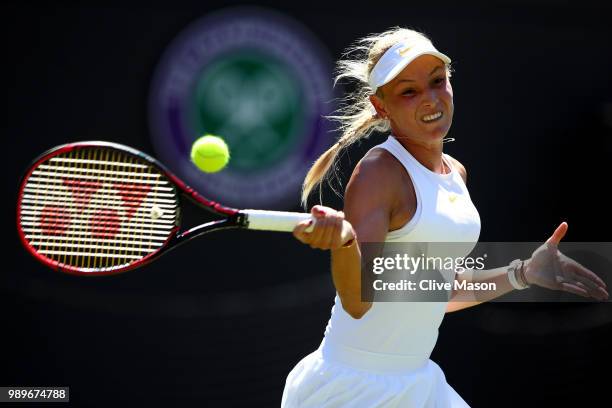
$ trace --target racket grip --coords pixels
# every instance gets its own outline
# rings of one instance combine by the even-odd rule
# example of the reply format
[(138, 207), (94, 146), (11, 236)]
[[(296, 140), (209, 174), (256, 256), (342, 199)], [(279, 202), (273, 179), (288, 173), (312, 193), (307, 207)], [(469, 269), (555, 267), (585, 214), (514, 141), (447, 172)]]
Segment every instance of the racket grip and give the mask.
[[(275, 231), (286, 232), (292, 232), (296, 225), (301, 222), (307, 220), (313, 220), (312, 215), (308, 213), (286, 212), (279, 211), (257, 210), (248, 209), (246, 210), (241, 210), (240, 212), (247, 215), (248, 224), (247, 228), (255, 230)], [(306, 233), (312, 230), (314, 223), (306, 229)]]

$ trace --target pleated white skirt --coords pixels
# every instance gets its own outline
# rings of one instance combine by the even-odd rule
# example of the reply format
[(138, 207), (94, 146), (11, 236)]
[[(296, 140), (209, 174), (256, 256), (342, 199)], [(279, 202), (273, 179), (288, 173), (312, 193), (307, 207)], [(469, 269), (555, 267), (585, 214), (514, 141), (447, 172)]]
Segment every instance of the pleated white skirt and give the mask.
[(281, 408), (449, 408), (469, 408), (469, 406), (446, 381), (444, 374), (438, 365), (427, 357), (385, 355), (352, 349), (348, 347), (328, 344), (324, 341), (319, 349), (302, 359), (289, 374), (286, 382), (281, 404)]

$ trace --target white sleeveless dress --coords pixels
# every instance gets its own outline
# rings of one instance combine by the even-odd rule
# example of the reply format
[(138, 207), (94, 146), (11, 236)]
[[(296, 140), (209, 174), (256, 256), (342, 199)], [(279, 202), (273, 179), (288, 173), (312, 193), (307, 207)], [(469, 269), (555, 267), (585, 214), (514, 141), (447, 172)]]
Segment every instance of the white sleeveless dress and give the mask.
[[(469, 407), (447, 382), (441, 368), (429, 358), (437, 340), (438, 330), (446, 310), (447, 302), (374, 302), (370, 310), (360, 319), (354, 319), (344, 311), (337, 294), (330, 319), (325, 331), (325, 336), (319, 348), (301, 360), (288, 375), (281, 403), (282, 408), (330, 408), (334, 407), (369, 408), (446, 408)], [(469, 253), (478, 240), (480, 232), (480, 218), (461, 177), (445, 153), (444, 158), (452, 172), (443, 175), (432, 172), (416, 160), (394, 137), (390, 136), (385, 142), (375, 147), (386, 149), (402, 163), (412, 180), (417, 198), (417, 208), (414, 217), (404, 226), (387, 234), (385, 242), (468, 242), (463, 257)]]

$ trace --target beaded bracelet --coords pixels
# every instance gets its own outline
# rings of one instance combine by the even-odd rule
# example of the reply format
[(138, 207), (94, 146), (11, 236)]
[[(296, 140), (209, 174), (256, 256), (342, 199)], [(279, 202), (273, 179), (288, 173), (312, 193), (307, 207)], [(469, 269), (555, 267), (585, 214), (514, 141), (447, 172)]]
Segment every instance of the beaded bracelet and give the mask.
[(524, 284), (525, 288), (529, 288), (530, 286), (526, 278), (525, 272), (525, 268), (524, 261), (521, 261), (520, 270), (519, 275), (523, 284)]
[(510, 264), (507, 270), (508, 278), (510, 283), (514, 288), (518, 290), (522, 290), (527, 288), (530, 286), (526, 283), (526, 279), (524, 282), (519, 282), (517, 278), (517, 274), (516, 273), (520, 266), (522, 272), (523, 266), (523, 261), (519, 259), (514, 259)]

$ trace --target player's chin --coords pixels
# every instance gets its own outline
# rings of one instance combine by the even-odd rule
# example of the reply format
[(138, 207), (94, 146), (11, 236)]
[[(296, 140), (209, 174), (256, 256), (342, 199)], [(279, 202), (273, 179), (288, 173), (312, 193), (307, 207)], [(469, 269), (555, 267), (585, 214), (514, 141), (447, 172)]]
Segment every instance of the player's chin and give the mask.
[(428, 134), (431, 139), (443, 139), (448, 134), (450, 127), (451, 126), (437, 126), (433, 127), (429, 126), (426, 129), (426, 133)]
[(424, 130), (434, 138), (444, 138), (450, 130), (451, 124), (450, 120), (444, 120), (428, 123), (422, 122), (421, 125)]

